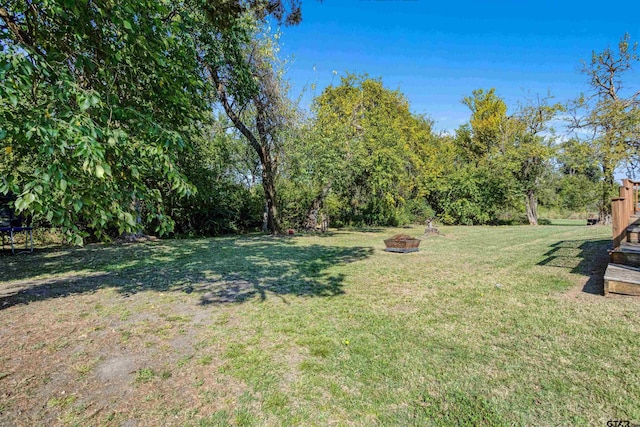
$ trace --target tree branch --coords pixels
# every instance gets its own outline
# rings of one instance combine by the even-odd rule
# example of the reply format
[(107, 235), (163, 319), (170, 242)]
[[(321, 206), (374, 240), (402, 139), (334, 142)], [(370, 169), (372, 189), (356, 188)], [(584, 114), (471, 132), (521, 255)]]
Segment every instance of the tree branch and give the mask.
[(14, 16), (10, 15), (7, 9), (3, 7), (0, 7), (0, 18), (4, 21), (6, 25), (13, 34), (16, 39), (21, 43), (27, 46), (32, 46), (33, 41), (31, 35), (27, 32), (21, 29), (20, 26)]
[(226, 113), (235, 126), (247, 139), (256, 152), (262, 157), (263, 155), (260, 143), (251, 131), (243, 122), (231, 105), (223, 83), (219, 76), (218, 70), (207, 64), (206, 67), (213, 82), (220, 100)]
[(11, 32), (19, 43), (23, 45), (23, 47), (28, 49), (32, 49), (42, 56), (45, 57), (44, 53), (34, 44), (33, 35), (28, 32), (23, 30), (20, 26), (17, 19), (12, 15), (9, 12), (5, 7), (0, 7), (0, 18), (5, 22), (6, 26)]

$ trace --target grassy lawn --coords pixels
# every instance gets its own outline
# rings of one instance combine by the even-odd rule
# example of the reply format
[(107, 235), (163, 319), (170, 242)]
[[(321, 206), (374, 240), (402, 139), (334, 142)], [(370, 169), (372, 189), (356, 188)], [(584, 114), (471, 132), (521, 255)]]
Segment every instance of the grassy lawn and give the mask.
[(611, 231), (609, 227), (588, 227), (565, 221), (557, 225), (533, 227), (440, 227), (444, 235), (425, 238), (417, 254), (384, 253), (383, 239), (400, 232), (420, 237), (423, 228), (332, 232), (321, 236), (266, 237), (254, 236), (148, 242), (134, 245), (90, 246), (80, 249), (46, 249), (32, 255), (0, 256), (0, 425), (178, 425), (182, 426), (271, 425), (605, 425), (610, 418), (640, 422), (640, 300), (632, 297), (601, 297), (602, 281)]

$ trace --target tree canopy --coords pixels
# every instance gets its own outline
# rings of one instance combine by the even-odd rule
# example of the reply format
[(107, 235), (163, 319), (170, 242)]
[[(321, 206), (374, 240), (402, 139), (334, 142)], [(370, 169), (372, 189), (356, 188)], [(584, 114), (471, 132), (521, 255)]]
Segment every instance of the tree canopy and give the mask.
[(594, 188), (598, 185), (600, 218), (606, 218), (616, 167), (637, 158), (640, 129), (640, 93), (624, 80), (640, 58), (628, 35), (623, 36), (617, 48), (595, 52), (582, 70), (588, 80), (588, 91), (569, 104), (573, 137), (559, 140), (551, 125), (566, 108), (545, 98), (509, 106), (494, 88), (476, 90), (461, 100), (469, 109), (469, 119), (452, 134), (434, 132), (434, 121), (413, 111), (405, 94), (385, 86), (382, 79), (348, 73), (314, 99), (307, 118), (290, 98), (283, 63), (279, 57), (278, 34), (267, 30), (271, 22), (292, 26), (302, 21), (301, 0), (131, 1), (6, 0), (0, 8), (0, 195), (10, 194), (13, 208), (37, 222), (60, 228), (68, 242), (82, 244), (87, 237), (103, 239), (144, 230), (160, 233), (212, 234), (258, 228), (266, 211), (266, 227), (274, 233), (285, 227), (315, 229), (322, 214), (330, 216), (334, 225), (395, 225), (439, 216), (444, 223), (485, 224), (521, 216), (536, 225), (538, 204), (550, 209), (590, 210), (595, 204)]
[(594, 51), (590, 61), (583, 63), (582, 73), (586, 75), (589, 91), (572, 102), (573, 121), (571, 125), (577, 137), (585, 139), (594, 147), (603, 177), (600, 194), (600, 220), (605, 222), (610, 212), (610, 200), (614, 186), (614, 172), (623, 161), (637, 158), (640, 138), (640, 90), (628, 87), (623, 77), (640, 61), (637, 42), (632, 44), (629, 35), (625, 34), (618, 43), (617, 49), (606, 48), (601, 52)]
[[(368, 77), (346, 74), (339, 85), (327, 87), (314, 103), (316, 139), (308, 142), (307, 150), (314, 150), (313, 160), (306, 160), (307, 169), (313, 173), (312, 179), (317, 195), (325, 194), (330, 187), (342, 201), (339, 215), (346, 222), (370, 224), (377, 223), (397, 223), (406, 200), (424, 192), (428, 186), (427, 181), (441, 169), (438, 162), (433, 162), (436, 148), (432, 143), (433, 135), (430, 121), (410, 112), (408, 101), (399, 91), (385, 88), (381, 80)], [(312, 159), (309, 154), (305, 159)]]
[(210, 120), (212, 103), (217, 95), (207, 83), (203, 62), (203, 34), (211, 38), (208, 47), (231, 65), (235, 92), (247, 97), (257, 90), (244, 63), (235, 59), (242, 46), (253, 34), (242, 29), (239, 22), (271, 16), (290, 25), (301, 20), (300, 0), (274, 1), (268, 0), (176, 3), (164, 0), (110, 2), (43, 0), (36, 2), (7, 1), (0, 7), (0, 99), (0, 146), (2, 150), (0, 192), (16, 194), (15, 208), (63, 229), (69, 240), (81, 243), (85, 236), (139, 231), (144, 225), (154, 224), (159, 233), (172, 231), (174, 223), (165, 210), (164, 200), (171, 194), (186, 196), (196, 191), (177, 161), (201, 134), (200, 126)]
[(99, 235), (112, 227), (121, 232), (138, 230), (136, 202), (140, 203), (148, 220), (156, 222), (160, 232), (170, 230), (173, 225), (163, 210), (161, 195), (164, 186), (184, 196), (194, 190), (176, 166), (176, 158), (188, 143), (195, 123), (203, 118), (207, 108), (192, 42), (182, 28), (186, 22), (175, 14), (171, 2), (149, 0), (98, 4), (92, 2), (68, 4), (62, 1), (45, 1), (37, 3), (11, 2), (1, 11), (5, 26), (2, 32), (3, 51), (0, 56), (0, 97), (5, 101), (0, 108), (1, 143), (8, 156), (0, 185), (0, 192), (12, 192), (18, 196), (14, 207), (62, 227), (70, 238), (78, 242), (90, 232)]

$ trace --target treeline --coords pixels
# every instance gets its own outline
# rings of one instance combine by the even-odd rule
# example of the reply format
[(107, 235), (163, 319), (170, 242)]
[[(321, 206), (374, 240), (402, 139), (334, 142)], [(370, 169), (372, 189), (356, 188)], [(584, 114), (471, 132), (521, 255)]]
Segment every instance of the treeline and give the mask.
[(385, 87), (381, 79), (347, 74), (313, 100), (312, 112), (302, 112), (287, 96), (287, 82), (278, 53), (278, 36), (268, 31), (270, 21), (296, 25), (301, 19), (300, 1), (189, 1), (180, 3), (158, 0), (108, 2), (48, 0), (26, 2), (6, 1), (0, 9), (0, 194), (13, 196), (12, 207), (42, 224), (61, 228), (67, 240), (80, 245), (87, 238), (109, 239), (124, 233), (169, 233), (206, 235), (257, 230), (315, 229), (324, 217), (334, 226), (397, 225), (438, 217), (445, 224), (493, 224), (523, 220), (536, 225), (539, 206), (556, 211), (597, 212), (606, 220), (616, 167), (635, 158), (639, 125), (638, 94), (623, 89), (622, 78), (638, 58), (626, 35), (616, 49), (595, 54), (583, 71), (589, 80), (585, 95), (562, 105), (544, 97), (508, 107), (494, 89), (475, 91), (461, 101), (470, 108), (470, 120), (452, 134), (437, 133), (430, 118), (412, 113), (405, 95)]

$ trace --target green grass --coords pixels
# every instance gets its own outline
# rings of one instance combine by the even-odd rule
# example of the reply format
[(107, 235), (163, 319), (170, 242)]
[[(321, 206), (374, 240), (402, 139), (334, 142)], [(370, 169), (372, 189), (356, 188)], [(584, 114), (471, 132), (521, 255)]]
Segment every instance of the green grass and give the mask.
[(152, 381), (156, 374), (152, 369), (146, 368), (142, 368), (144, 369), (141, 369), (136, 372), (135, 381), (139, 383), (146, 383)]
[[(420, 236), (422, 228), (334, 232), (318, 236), (271, 237), (255, 236), (150, 242), (143, 244), (40, 251), (32, 256), (0, 257), (5, 274), (0, 280), (0, 330), (15, 331), (0, 349), (3, 376), (0, 380), (0, 395), (12, 396), (2, 407), (0, 423), (25, 422), (46, 423), (72, 416), (80, 424), (120, 425), (126, 422), (201, 426), (252, 425), (603, 425), (612, 418), (640, 422), (640, 373), (636, 359), (640, 351), (640, 301), (636, 298), (599, 296), (610, 237), (610, 228), (581, 226), (578, 221), (557, 221), (546, 227), (440, 227), (443, 235), (426, 237), (418, 254), (384, 253), (383, 239), (400, 232)], [(59, 404), (62, 391), (78, 400)]]

